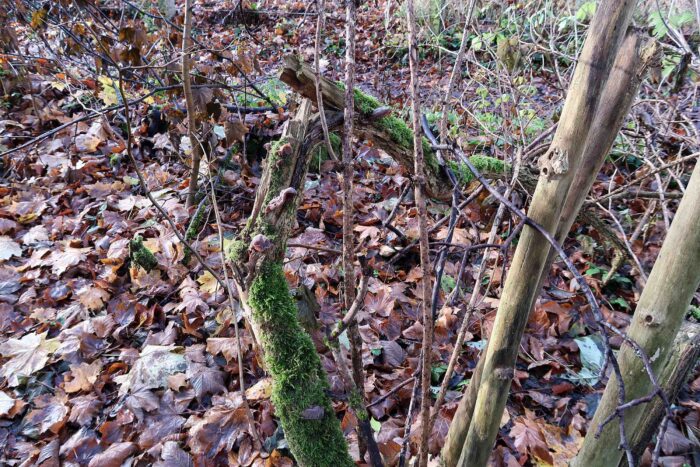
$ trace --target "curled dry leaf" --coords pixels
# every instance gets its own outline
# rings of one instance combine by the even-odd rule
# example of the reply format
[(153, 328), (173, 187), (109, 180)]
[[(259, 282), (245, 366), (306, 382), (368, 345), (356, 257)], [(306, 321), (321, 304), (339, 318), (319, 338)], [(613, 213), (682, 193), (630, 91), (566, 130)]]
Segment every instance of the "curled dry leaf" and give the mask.
[(102, 360), (97, 360), (90, 364), (86, 363), (74, 364), (70, 366), (70, 375), (71, 379), (65, 383), (64, 387), (66, 392), (71, 393), (82, 391), (87, 391), (91, 390), (102, 368)]
[(66, 245), (64, 251), (54, 251), (47, 260), (47, 263), (52, 266), (52, 271), (55, 275), (60, 276), (68, 269), (86, 260), (86, 253), (92, 249), (88, 248), (76, 248)]
[(120, 443), (115, 443), (110, 446), (103, 452), (94, 456), (87, 466), (89, 467), (120, 467), (128, 457), (135, 453), (137, 449), (135, 444), (131, 442), (118, 442)]
[(118, 376), (114, 378), (120, 385), (120, 394), (125, 394), (132, 389), (141, 388), (165, 388), (168, 384), (168, 376), (186, 371), (188, 365), (183, 354), (175, 352), (180, 348), (173, 346), (164, 346), (148, 345), (141, 353), (139, 358), (134, 364), (130, 372), (126, 375)]

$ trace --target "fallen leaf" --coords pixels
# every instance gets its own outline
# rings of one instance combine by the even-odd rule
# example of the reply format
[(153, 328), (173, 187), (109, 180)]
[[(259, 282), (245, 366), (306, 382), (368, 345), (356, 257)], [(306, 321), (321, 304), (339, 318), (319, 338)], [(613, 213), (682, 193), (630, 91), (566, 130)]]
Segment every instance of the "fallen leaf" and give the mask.
[(0, 369), (0, 377), (7, 378), (9, 385), (13, 387), (21, 384), (20, 378), (25, 378), (42, 369), (48, 361), (49, 355), (53, 353), (58, 347), (58, 342), (53, 339), (46, 339), (47, 332), (41, 334), (31, 333), (26, 335), (20, 339), (11, 338), (0, 345), (0, 354), (4, 357), (12, 357), (9, 361), (5, 362)]
[(121, 442), (117, 443), (114, 443), (101, 453), (93, 457), (89, 462), (88, 467), (120, 467), (128, 457), (135, 453), (137, 449), (135, 444), (132, 442)]
[(245, 393), (247, 400), (252, 401), (256, 401), (268, 399), (270, 398), (272, 391), (272, 378), (262, 378), (257, 383), (247, 389)]
[(15, 416), (26, 404), (26, 403), (21, 400), (13, 398), (7, 395), (4, 391), (0, 391), (0, 417), (6, 417), (11, 418)]
[(59, 277), (68, 269), (86, 260), (86, 254), (91, 248), (75, 248), (67, 245), (63, 251), (54, 251), (46, 261), (52, 266), (52, 272)]
[(168, 383), (168, 376), (186, 371), (188, 365), (183, 354), (174, 351), (179, 348), (175, 346), (164, 346), (148, 345), (144, 349), (128, 374), (115, 377), (115, 379), (120, 385), (119, 393), (123, 395), (132, 389), (141, 388), (149, 389), (166, 387)]
[(5, 260), (9, 259), (14, 256), (21, 257), (22, 255), (22, 251), (21, 246), (10, 237), (4, 235), (0, 237), (0, 260)]
[(102, 368), (102, 360), (97, 360), (91, 364), (83, 363), (70, 365), (70, 374), (71, 379), (65, 383), (64, 387), (66, 392), (71, 393), (82, 391), (87, 391), (91, 390)]

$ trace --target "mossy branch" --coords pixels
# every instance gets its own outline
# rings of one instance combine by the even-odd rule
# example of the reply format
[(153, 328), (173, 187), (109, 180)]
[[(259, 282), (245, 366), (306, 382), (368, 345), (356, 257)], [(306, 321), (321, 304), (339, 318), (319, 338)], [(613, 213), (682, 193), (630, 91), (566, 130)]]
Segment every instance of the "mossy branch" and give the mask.
[[(413, 171), (413, 132), (406, 122), (392, 109), (373, 97), (355, 88), (355, 107), (357, 111), (356, 136), (370, 140), (389, 154), (411, 174)], [(427, 139), (423, 137), (422, 142), (426, 166), (427, 194), (433, 198), (443, 200), (451, 199), (452, 185), (447, 174), (440, 165), (436, 155)], [(285, 56), (285, 66), (281, 74), (280, 79), (301, 95), (314, 101), (316, 97), (313, 70), (296, 56)], [(343, 85), (321, 77), (321, 88), (326, 109), (340, 111), (344, 107)], [(501, 160), (487, 156), (473, 156), (473, 163), (486, 175), (504, 175), (510, 167)], [(464, 164), (451, 162), (450, 166), (462, 183), (469, 183), (474, 177)], [(328, 118), (328, 126), (339, 126), (342, 120), (337, 118)]]
[(290, 292), (282, 266), (288, 235), (293, 227), (308, 168), (310, 153), (302, 144), (307, 130), (311, 106), (308, 100), (300, 105), (296, 116), (289, 123), (282, 138), (271, 145), (250, 219), (229, 250), (229, 256), (235, 261), (242, 276), (237, 278), (237, 284), (247, 316), (251, 321), (263, 350), (265, 365), (273, 380), (272, 401), (291, 450), (300, 466), (354, 467), (343, 434), (327, 393), (328, 382), (312, 340), (299, 323), (296, 304)]

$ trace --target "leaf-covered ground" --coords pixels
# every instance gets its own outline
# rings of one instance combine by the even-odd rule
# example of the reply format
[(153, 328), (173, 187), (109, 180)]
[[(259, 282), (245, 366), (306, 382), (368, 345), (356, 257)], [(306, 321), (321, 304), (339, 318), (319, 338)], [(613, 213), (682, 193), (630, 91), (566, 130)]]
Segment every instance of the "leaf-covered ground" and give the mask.
[[(152, 195), (184, 233), (194, 216), (185, 207), (188, 150), (176, 61), (181, 36), (161, 18), (156, 2), (137, 3), (150, 17), (121, 2), (99, 2), (101, 11), (88, 4), (66, 24), (60, 14), (26, 2), (0, 29), (9, 48), (11, 34), (23, 53), (0, 54), (0, 80), (3, 86), (0, 153), (76, 119), (85, 118), (24, 149), (4, 155), (0, 193), (0, 463), (4, 465), (175, 466), (198, 465), (294, 465), (269, 399), (271, 385), (238, 309), (231, 310), (225, 290), (193, 258), (143, 192), (125, 152), (125, 114), (113, 110), (91, 119), (92, 111), (120, 103), (115, 76), (82, 46), (94, 44), (99, 17), (118, 29), (109, 50), (122, 61), (136, 53), (156, 66), (152, 76), (139, 68), (125, 81), (128, 99), (147, 98), (133, 105), (129, 120), (136, 135), (135, 153)], [(194, 94), (202, 108), (215, 102), (251, 107), (271, 106), (242, 83), (242, 70), (278, 109), (242, 115), (220, 108), (210, 116), (216, 157), (202, 169), (205, 179), (212, 173), (227, 244), (242, 227), (252, 207), (265, 145), (278, 136), (293, 107), (293, 95), (275, 78), (284, 54), (297, 53), (312, 62), (315, 30), (314, 3), (268, 0), (258, 4), (233, 2), (194, 2), (195, 37), (214, 52), (196, 49), (195, 70), (204, 76)], [(471, 51), (449, 113), (450, 133), (466, 151), (507, 160), (555, 123), (589, 16), (585, 8), (510, 4), (479, 11)], [(416, 250), (391, 260), (418, 237), (418, 219), (410, 194), (398, 208), (392, 231), (383, 226), (409, 180), (406, 171), (368, 141), (355, 142), (356, 249), (367, 256), (374, 272), (359, 318), (372, 427), (388, 466), (397, 460), (404, 434), (413, 373), (418, 363), (422, 331), (418, 303), (422, 281)], [(588, 306), (568, 272), (557, 262), (529, 320), (497, 446), (491, 459), (495, 465), (565, 465), (576, 453), (603, 388), (597, 379), (603, 362), (597, 335), (590, 333)], [(482, 249), (464, 256), (465, 246), (486, 242), (497, 205), (484, 194), (462, 210), (442, 280), (441, 309), (435, 330), (433, 384), (439, 389), (468, 299), (477, 289), (484, 295), (470, 319), (469, 333), (430, 441), (431, 453), (438, 454), (451, 418), (492, 325), (508, 260), (496, 251), (488, 253), (483, 283), (474, 285)], [(341, 241), (342, 205), (339, 177), (331, 161), (314, 160), (287, 255), (285, 273), (293, 290), (310, 289), (321, 308), (304, 317), (328, 374), (335, 406), (353, 455), (357, 456), (356, 419), (348, 410), (341, 382), (322, 338), (342, 313)], [(646, 157), (661, 165), (698, 151), (697, 75), (693, 72), (674, 90), (674, 57), (671, 53), (641, 90), (644, 101), (635, 107), (591, 195), (595, 199), (643, 174)], [(408, 76), (402, 8), (393, 2), (371, 1), (360, 7), (358, 18), (358, 86), (401, 110), (407, 102)], [(616, 252), (602, 234), (590, 226), (577, 223), (565, 246), (600, 297), (607, 320), (624, 329), (644, 283), (642, 276), (628, 260), (608, 278)], [(633, 195), (604, 201), (616, 220), (595, 210), (613, 232), (630, 234), (644, 221), (631, 247), (646, 273), (650, 272), (678, 198), (663, 201)], [(423, 24), (420, 84), (428, 118), (432, 123), (461, 35), (459, 16), (446, 18), (447, 31), (428, 12)], [(697, 463), (700, 432), (700, 376), (695, 372), (679, 396), (677, 411), (662, 446), (664, 466)], [(342, 79), (344, 19), (340, 6), (328, 1), (322, 67), (331, 79)], [(214, 212), (207, 208), (205, 226), (191, 241), (212, 268), (221, 270), (220, 244)], [(693, 161), (641, 182), (641, 189), (679, 194)], [(520, 37), (522, 62), (511, 72), (498, 65), (497, 43), (510, 36)], [(141, 120), (153, 104), (160, 105), (171, 122), (168, 132), (149, 137)], [(139, 234), (159, 266), (147, 272), (131, 262), (129, 242)], [(429, 205), (432, 225), (449, 212), (447, 205), (434, 202)], [(436, 254), (448, 231), (444, 223), (431, 233)], [(238, 353), (242, 352), (248, 410), (242, 397)], [(640, 22), (654, 32), (660, 25), (641, 13)], [(236, 93), (210, 86), (216, 81), (238, 87)], [(521, 190), (514, 196), (519, 205), (527, 206), (527, 193)], [(501, 227), (503, 240), (514, 225), (506, 220)], [(238, 347), (233, 326), (240, 326), (242, 346)], [(690, 35), (693, 26), (681, 21), (679, 28)], [(152, 152), (142, 141), (152, 139)]]

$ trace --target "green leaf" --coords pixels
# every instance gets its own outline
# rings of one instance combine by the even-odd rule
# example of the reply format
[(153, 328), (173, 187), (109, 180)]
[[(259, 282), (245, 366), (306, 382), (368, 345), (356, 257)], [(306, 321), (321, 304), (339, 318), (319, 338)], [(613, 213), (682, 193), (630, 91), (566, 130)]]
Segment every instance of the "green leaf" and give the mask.
[(657, 10), (650, 13), (648, 17), (648, 21), (649, 25), (652, 29), (652, 34), (658, 39), (664, 38), (668, 32), (666, 25), (660, 11)]
[(591, 266), (585, 271), (585, 275), (588, 276), (593, 276), (602, 272), (604, 272), (604, 270), (595, 266)]
[(380, 432), (381, 428), (381, 422), (373, 418), (371, 418), (370, 421), (370, 425), (373, 431), (378, 434)]
[(620, 307), (625, 309), (629, 309), (630, 307), (629, 303), (623, 298), (621, 297), (616, 297), (611, 300), (610, 301), (611, 304), (616, 305)]
[(576, 13), (575, 16), (578, 21), (583, 22), (588, 20), (592, 18), (596, 10), (596, 1), (588, 1), (583, 3)]
[(436, 384), (440, 382), (442, 378), (445, 374), (447, 370), (447, 365), (443, 364), (438, 364), (440, 365), (434, 365), (431, 370), (431, 377), (432, 381)]
[(695, 319), (700, 321), (700, 308), (692, 305), (689, 307), (688, 314), (689, 316), (694, 318)]
[(441, 282), (441, 286), (442, 290), (446, 293), (449, 293), (453, 291), (456, 286), (456, 280), (453, 278), (449, 276), (443, 276)]

